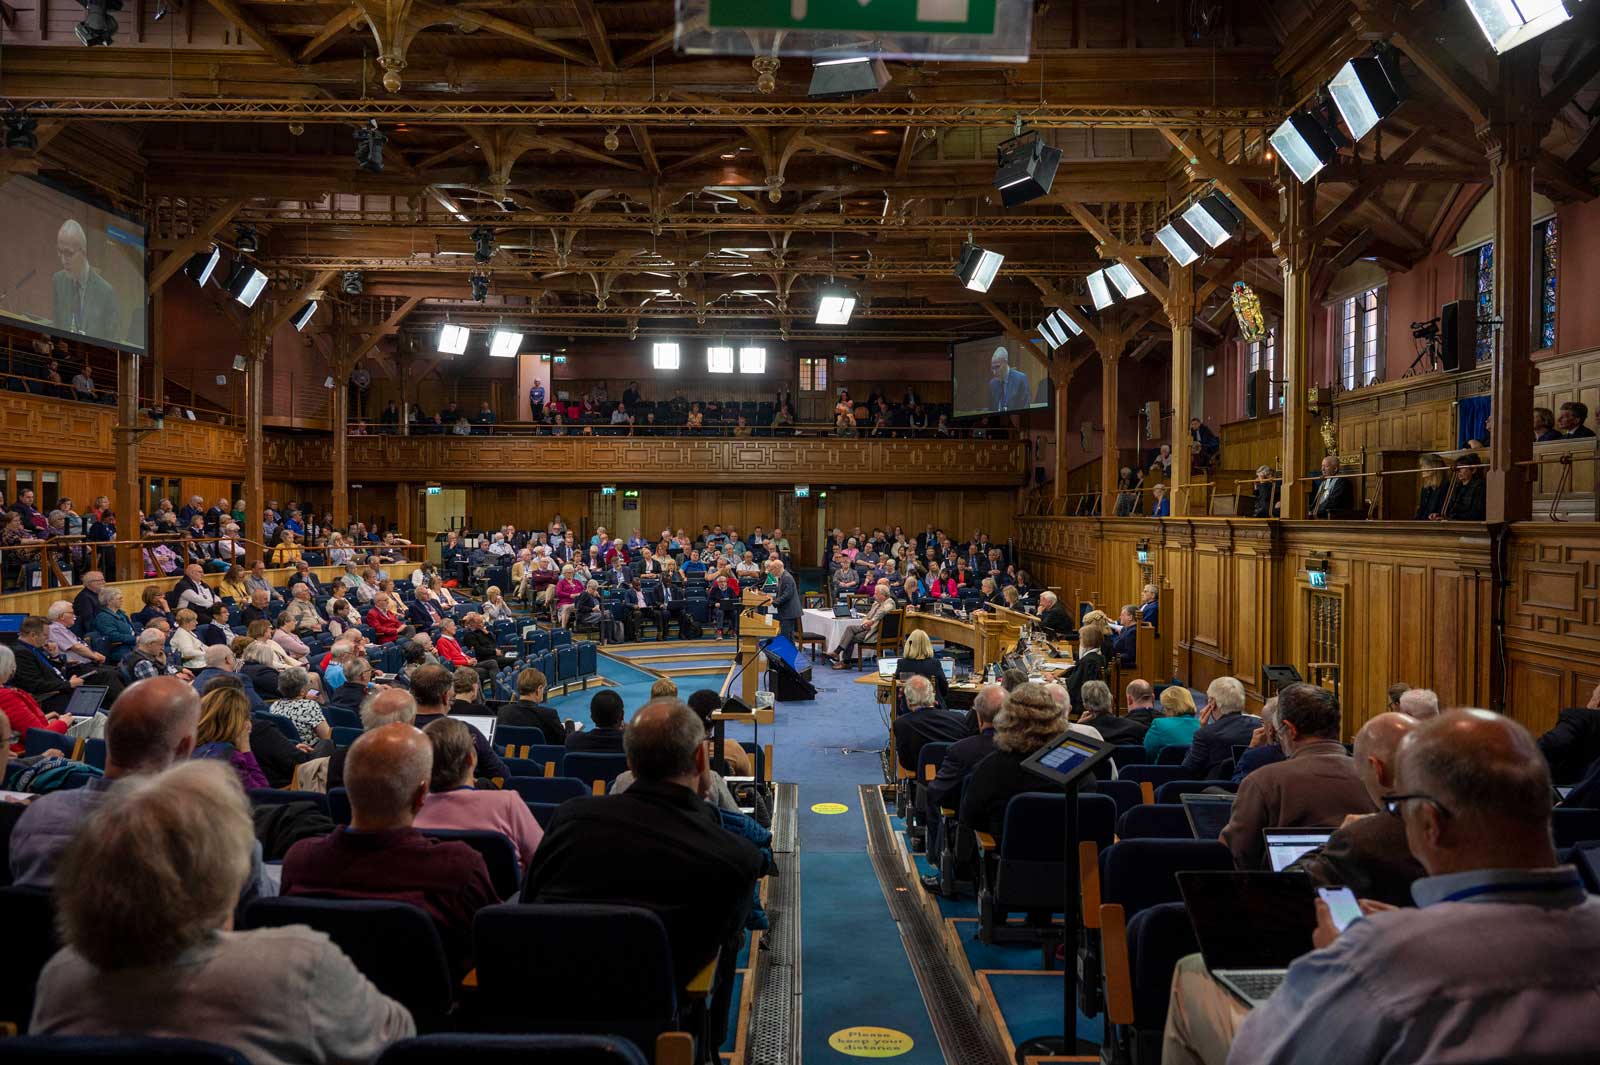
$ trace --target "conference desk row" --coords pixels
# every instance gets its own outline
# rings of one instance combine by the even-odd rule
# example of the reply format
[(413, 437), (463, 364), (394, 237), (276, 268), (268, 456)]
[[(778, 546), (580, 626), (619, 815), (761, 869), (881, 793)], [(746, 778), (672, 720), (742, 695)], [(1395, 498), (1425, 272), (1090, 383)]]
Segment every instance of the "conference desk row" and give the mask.
[[(972, 671), (981, 675), (990, 664), (998, 662), (1015, 647), (1024, 629), (1037, 624), (1037, 618), (1004, 608), (972, 612), (966, 619), (954, 618), (938, 613), (910, 608), (901, 612), (901, 643), (913, 631), (920, 629), (931, 639), (967, 648), (973, 655)], [(825, 650), (831, 653), (837, 650), (846, 628), (863, 623), (859, 617), (837, 618), (830, 611), (812, 608), (804, 612), (801, 622), (806, 633), (823, 637)]]

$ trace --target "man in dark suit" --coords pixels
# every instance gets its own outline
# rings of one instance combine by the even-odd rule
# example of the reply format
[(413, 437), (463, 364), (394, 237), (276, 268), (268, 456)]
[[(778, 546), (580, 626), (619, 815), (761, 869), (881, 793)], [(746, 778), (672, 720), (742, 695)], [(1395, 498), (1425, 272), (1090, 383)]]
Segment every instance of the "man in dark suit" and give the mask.
[(1081, 706), (1075, 707), (1083, 712), (1079, 722), (1097, 730), (1106, 742), (1119, 745), (1143, 743), (1148, 726), (1125, 716), (1117, 716), (1109, 687), (1103, 681), (1086, 681), (1080, 690)]
[(1111, 654), (1123, 669), (1134, 668), (1137, 661), (1137, 646), (1138, 610), (1133, 605), (1124, 605), (1119, 614), (1120, 629), (1113, 634), (1111, 642)]
[(46, 714), (64, 712), (70, 700), (73, 690), (85, 682), (85, 677), (67, 675), (63, 664), (51, 659), (46, 649), (48, 638), (48, 622), (44, 617), (30, 616), (19, 625), (15, 650), (16, 670), (11, 685), (32, 696)]
[(1007, 348), (1001, 347), (995, 349), (990, 362), (991, 377), (988, 383), (990, 410), (1004, 412), (1025, 410), (1029, 404), (1029, 381), (1023, 372), (1011, 367)]
[(1314, 519), (1336, 519), (1346, 517), (1356, 506), (1356, 497), (1352, 481), (1348, 478), (1338, 476), (1340, 463), (1336, 456), (1329, 455), (1323, 458), (1321, 464), (1321, 481), (1312, 502), (1309, 516)]
[[(704, 726), (691, 709), (677, 699), (656, 699), (639, 709), (628, 728), (626, 753), (635, 781), (623, 794), (570, 799), (557, 809), (531, 862), (520, 899), (524, 903), (571, 903), (624, 905), (648, 908), (662, 920), (670, 946), (676, 986), (686, 987), (694, 975), (719, 956), (719, 986), (729, 988), (757, 880), (769, 866), (756, 845), (725, 828), (717, 812), (704, 800), (709, 780), (709, 756)], [(709, 1019), (714, 1040), (721, 1040), (731, 993), (726, 990), (712, 1000)]]
[(773, 599), (780, 632), (798, 645), (801, 638), (800, 624), (803, 613), (803, 602), (794, 577), (789, 574), (781, 561), (774, 559), (767, 564), (769, 572), (777, 581)]
[[(1309, 873), (1315, 886), (1347, 886), (1360, 898), (1369, 898), (1395, 906), (1412, 906), (1411, 884), (1427, 874), (1409, 848), (1403, 819), (1381, 813), (1350, 818), (1332, 834), (1326, 843), (1298, 859), (1288, 870)], [(1398, 792), (1397, 751), (1402, 739), (1420, 724), (1408, 715), (1386, 712), (1367, 721), (1354, 740), (1357, 769), (1374, 803), (1379, 803), (1383, 795)]]
[(1141, 678), (1136, 678), (1127, 684), (1125, 694), (1126, 717), (1148, 728), (1158, 714), (1156, 706), (1154, 689), (1149, 681)]
[(1192, 779), (1208, 779), (1219, 776), (1223, 765), (1233, 759), (1233, 747), (1248, 745), (1254, 732), (1261, 723), (1259, 718), (1244, 714), (1245, 695), (1242, 683), (1232, 676), (1224, 676), (1213, 680), (1206, 690), (1207, 700), (1199, 715), (1201, 726), (1195, 733), (1182, 766)]
[(81, 224), (75, 219), (67, 219), (58, 230), (57, 248), (61, 269), (52, 276), (52, 320), (56, 328), (106, 340), (122, 340), (121, 316), (115, 291), (109, 282), (88, 261), (86, 236)]
[(620, 694), (610, 690), (601, 690), (592, 697), (590, 705), (590, 715), (593, 727), (564, 735), (565, 748), (568, 752), (624, 754), (624, 732), (623, 728), (624, 706)]
[(933, 683), (925, 676), (913, 673), (901, 685), (908, 711), (897, 716), (893, 721), (892, 734), (898, 761), (903, 768), (916, 772), (921, 749), (929, 742), (954, 742), (970, 735), (965, 713), (940, 708)]
[(519, 672), (516, 679), (517, 699), (501, 708), (497, 716), (498, 724), (541, 729), (546, 744), (563, 745), (567, 737), (561, 717), (556, 709), (545, 704), (547, 679), (543, 672), (535, 668), (526, 668)]
[[(969, 734), (953, 743), (940, 763), (935, 779), (919, 786), (927, 830), (924, 851), (936, 863), (942, 848), (942, 819), (939, 814), (940, 807), (955, 809), (959, 806), (960, 789), (972, 770), (994, 750), (994, 719), (1005, 702), (1005, 690), (1000, 684), (987, 684), (975, 695), (970, 721), (963, 723)], [(930, 890), (940, 890), (939, 876), (922, 877), (923, 886)]]
[(1055, 592), (1046, 590), (1039, 595), (1039, 623), (1048, 635), (1070, 638), (1075, 637), (1077, 626), (1070, 613), (1059, 600)]
[(293, 587), (297, 584), (304, 583), (310, 588), (312, 597), (316, 599), (324, 594), (324, 589), (316, 575), (311, 570), (309, 564), (302, 560), (296, 563), (296, 574), (289, 579), (287, 586), (292, 594)]
[(1559, 783), (1569, 783), (1579, 780), (1590, 766), (1600, 759), (1600, 686), (1596, 686), (1585, 706), (1561, 709), (1554, 726), (1538, 738), (1539, 749), (1549, 764), (1553, 781)]
[(1074, 666), (1060, 677), (1071, 699), (1071, 706), (1075, 710), (1081, 706), (1081, 690), (1084, 683), (1091, 680), (1104, 680), (1107, 672), (1106, 662), (1101, 647), (1103, 637), (1099, 629), (1087, 627), (1079, 630), (1080, 649)]
[(100, 596), (105, 587), (106, 580), (103, 572), (95, 569), (83, 574), (83, 588), (73, 600), (73, 610), (75, 621), (73, 628), (74, 632), (81, 637), (86, 637), (90, 632), (93, 615), (101, 609)]
[(1556, 420), (1556, 429), (1562, 438), (1592, 438), (1596, 435), (1593, 429), (1586, 426), (1588, 411), (1586, 404), (1574, 401), (1561, 404)]
[(412, 600), (407, 610), (407, 619), (419, 632), (428, 631), (437, 626), (442, 619), (443, 615), (434, 603), (419, 596)]
[(1139, 607), (1139, 620), (1159, 630), (1159, 588), (1154, 584), (1148, 584), (1141, 589), (1141, 603)]

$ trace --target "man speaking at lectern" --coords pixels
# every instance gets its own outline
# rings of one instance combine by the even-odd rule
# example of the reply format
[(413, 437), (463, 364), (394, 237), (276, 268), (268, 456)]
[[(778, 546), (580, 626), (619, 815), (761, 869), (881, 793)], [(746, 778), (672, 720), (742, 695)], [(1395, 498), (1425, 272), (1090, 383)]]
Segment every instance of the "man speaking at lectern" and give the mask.
[(69, 218), (58, 230), (57, 247), (61, 269), (53, 276), (53, 324), (60, 329), (97, 338), (111, 340), (118, 339), (119, 313), (116, 295), (110, 283), (88, 261), (86, 235), (80, 223)]
[(768, 571), (777, 582), (772, 599), (778, 621), (780, 633), (798, 645), (801, 637), (800, 623), (803, 613), (803, 603), (793, 576), (787, 573), (783, 563), (775, 559), (768, 564)]
[(988, 383), (992, 410), (999, 412), (1023, 410), (1029, 406), (1029, 383), (1026, 375), (1019, 370), (1010, 368), (1008, 350), (1002, 346), (996, 348), (991, 359), (991, 379)]

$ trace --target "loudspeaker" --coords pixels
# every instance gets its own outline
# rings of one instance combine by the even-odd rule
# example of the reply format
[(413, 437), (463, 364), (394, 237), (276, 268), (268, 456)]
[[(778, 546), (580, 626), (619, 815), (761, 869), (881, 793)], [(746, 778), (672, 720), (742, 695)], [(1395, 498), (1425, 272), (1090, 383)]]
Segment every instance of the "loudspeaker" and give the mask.
[(1446, 303), (1442, 306), (1440, 323), (1441, 361), (1446, 372), (1457, 372), (1474, 368), (1476, 364), (1476, 301), (1469, 299), (1462, 299)]
[(1147, 439), (1155, 439), (1160, 437), (1161, 415), (1161, 407), (1159, 401), (1153, 400), (1145, 404), (1144, 413)]
[(1267, 390), (1270, 385), (1269, 374), (1264, 369), (1249, 372), (1245, 397), (1245, 417), (1255, 418), (1267, 413)]
[(779, 636), (768, 640), (765, 651), (775, 699), (783, 701), (806, 701), (815, 699), (817, 690), (811, 682), (811, 664), (804, 654), (786, 637)]

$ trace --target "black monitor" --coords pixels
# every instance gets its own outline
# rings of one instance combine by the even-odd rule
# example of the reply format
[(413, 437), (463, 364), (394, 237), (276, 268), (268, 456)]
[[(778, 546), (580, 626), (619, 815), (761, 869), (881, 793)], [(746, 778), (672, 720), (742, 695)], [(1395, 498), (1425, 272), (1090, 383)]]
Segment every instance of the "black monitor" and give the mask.
[(1083, 733), (1068, 730), (1042, 747), (1022, 763), (1025, 770), (1070, 789), (1082, 780), (1092, 776), (1096, 766), (1112, 757), (1115, 746)]
[(1296, 668), (1290, 664), (1271, 664), (1263, 666), (1263, 675), (1268, 687), (1269, 693), (1274, 693), (1291, 684), (1301, 683), (1303, 679)]

